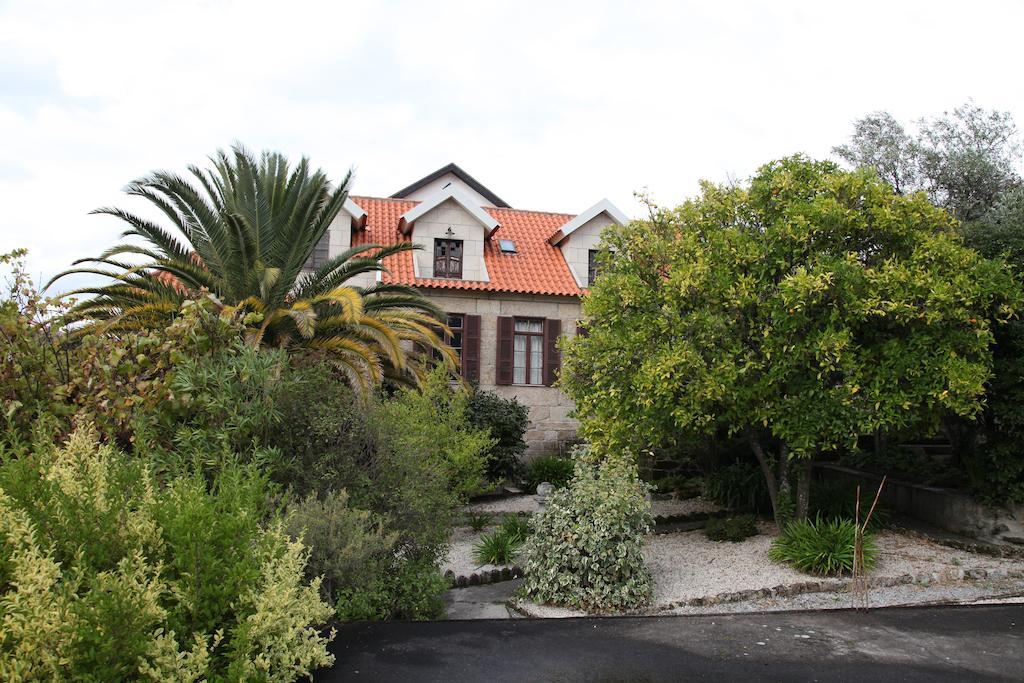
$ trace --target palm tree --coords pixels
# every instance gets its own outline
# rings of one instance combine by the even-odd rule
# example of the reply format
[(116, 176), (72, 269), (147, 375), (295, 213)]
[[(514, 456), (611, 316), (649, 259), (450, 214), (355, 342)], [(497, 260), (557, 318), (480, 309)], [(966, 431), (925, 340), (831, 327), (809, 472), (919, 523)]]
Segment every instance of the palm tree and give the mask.
[[(120, 243), (94, 258), (81, 259), (49, 282), (73, 273), (99, 274), (113, 279), (109, 284), (73, 290), (64, 296), (89, 294), (72, 308), (72, 316), (110, 333), (165, 326), (177, 315), (183, 302), (207, 295), (225, 315), (236, 316), (247, 323), (247, 341), (252, 345), (301, 346), (326, 352), (357, 388), (367, 389), (387, 378), (418, 384), (427, 368), (427, 354), (406, 352), (409, 346), (437, 350), (446, 364), (454, 366), (456, 359), (439, 335), (441, 312), (409, 286), (379, 282), (365, 288), (348, 284), (356, 275), (384, 271), (383, 258), (415, 247), (407, 243), (388, 246), (371, 244), (350, 248), (311, 271), (303, 267), (347, 199), (351, 172), (334, 188), (320, 169), (312, 173), (306, 157), (292, 170), (282, 154), (265, 152), (258, 159), (237, 144), (229, 154), (220, 150), (212, 159), (213, 169), (188, 168), (193, 182), (163, 170), (128, 184), (125, 193), (146, 199), (167, 218), (174, 231), (122, 209), (104, 207), (92, 213), (114, 215), (129, 225), (121, 236), (142, 238), (143, 243)], [(141, 264), (122, 261), (123, 254), (145, 259)]]

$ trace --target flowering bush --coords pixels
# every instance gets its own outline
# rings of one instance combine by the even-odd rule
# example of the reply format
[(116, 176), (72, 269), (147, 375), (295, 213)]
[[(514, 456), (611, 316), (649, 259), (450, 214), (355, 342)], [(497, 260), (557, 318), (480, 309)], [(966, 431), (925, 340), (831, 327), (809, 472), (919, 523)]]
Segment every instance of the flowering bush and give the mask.
[(652, 580), (642, 556), (644, 535), (651, 530), (652, 520), (649, 503), (645, 500), (646, 486), (639, 478), (634, 460), (627, 453), (615, 452), (602, 457), (585, 447), (575, 452), (575, 472), (569, 486), (552, 494), (545, 512), (535, 516), (534, 533), (525, 545), (525, 594), (537, 602), (596, 611), (606, 611), (638, 608), (649, 603), (652, 596)]

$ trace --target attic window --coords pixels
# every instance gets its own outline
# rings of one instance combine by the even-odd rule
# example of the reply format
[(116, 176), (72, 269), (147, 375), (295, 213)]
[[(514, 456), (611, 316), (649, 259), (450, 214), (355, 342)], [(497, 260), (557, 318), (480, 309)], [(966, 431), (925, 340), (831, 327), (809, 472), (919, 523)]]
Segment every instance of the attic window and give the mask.
[(503, 253), (513, 254), (517, 253), (516, 247), (514, 241), (507, 239), (500, 239), (499, 242), (499, 248), (502, 254)]

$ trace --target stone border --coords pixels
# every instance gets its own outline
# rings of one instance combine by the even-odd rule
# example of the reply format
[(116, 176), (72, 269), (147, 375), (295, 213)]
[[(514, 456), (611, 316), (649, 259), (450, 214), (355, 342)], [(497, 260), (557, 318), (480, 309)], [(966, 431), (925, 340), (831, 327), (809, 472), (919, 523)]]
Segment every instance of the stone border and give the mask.
[(456, 576), (452, 570), (447, 570), (444, 574), (445, 579), (448, 580), (450, 588), (454, 589), (509, 581), (525, 576), (523, 571), (518, 565), (514, 565), (470, 574)]
[(900, 533), (932, 542), (959, 550), (1004, 559), (1019, 559), (1024, 560), (1024, 548), (1007, 545), (998, 545), (982, 541), (974, 542), (944, 537), (940, 535), (934, 535), (915, 529), (904, 527), (897, 521), (892, 526), (899, 529)]
[[(766, 598), (784, 598), (813, 593), (838, 592), (850, 589), (853, 582), (851, 578), (838, 578), (804, 582), (788, 585), (782, 584), (772, 587), (730, 592), (707, 596), (701, 596), (673, 602), (663, 606), (615, 613), (587, 613), (569, 608), (551, 606), (571, 612), (572, 616), (583, 615), (588, 616), (619, 617), (656, 616), (680, 607), (703, 607)], [(867, 590), (915, 584), (927, 587), (933, 583), (963, 582), (981, 580), (1024, 579), (1024, 569), (1010, 571), (999, 569), (963, 569), (957, 567), (954, 571), (907, 574), (892, 577), (880, 577), (866, 579)], [(505, 603), (509, 611), (526, 618), (546, 618), (531, 612), (529, 608), (532, 603), (513, 597)]]

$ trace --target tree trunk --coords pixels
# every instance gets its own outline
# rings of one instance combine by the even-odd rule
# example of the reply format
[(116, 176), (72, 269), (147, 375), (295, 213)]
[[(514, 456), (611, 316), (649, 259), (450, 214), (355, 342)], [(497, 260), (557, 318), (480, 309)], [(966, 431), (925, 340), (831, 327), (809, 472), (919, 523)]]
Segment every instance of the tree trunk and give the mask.
[(761, 444), (755, 437), (751, 436), (750, 443), (753, 451), (760, 465), (765, 478), (772, 507), (774, 521), (779, 524), (783, 523), (788, 512), (788, 508), (791, 501), (789, 471), (789, 457), (788, 450), (785, 444), (780, 445), (776, 471), (772, 470), (770, 461)]
[(807, 518), (809, 503), (809, 498), (812, 470), (812, 458), (808, 457), (802, 461), (800, 469), (800, 475), (797, 487), (797, 493), (795, 515), (795, 520), (803, 520)]
[(757, 459), (765, 478), (774, 515), (778, 515), (778, 493), (779, 493), (777, 480), (773, 472), (768, 458), (761, 445), (752, 434), (749, 438), (750, 445)]

